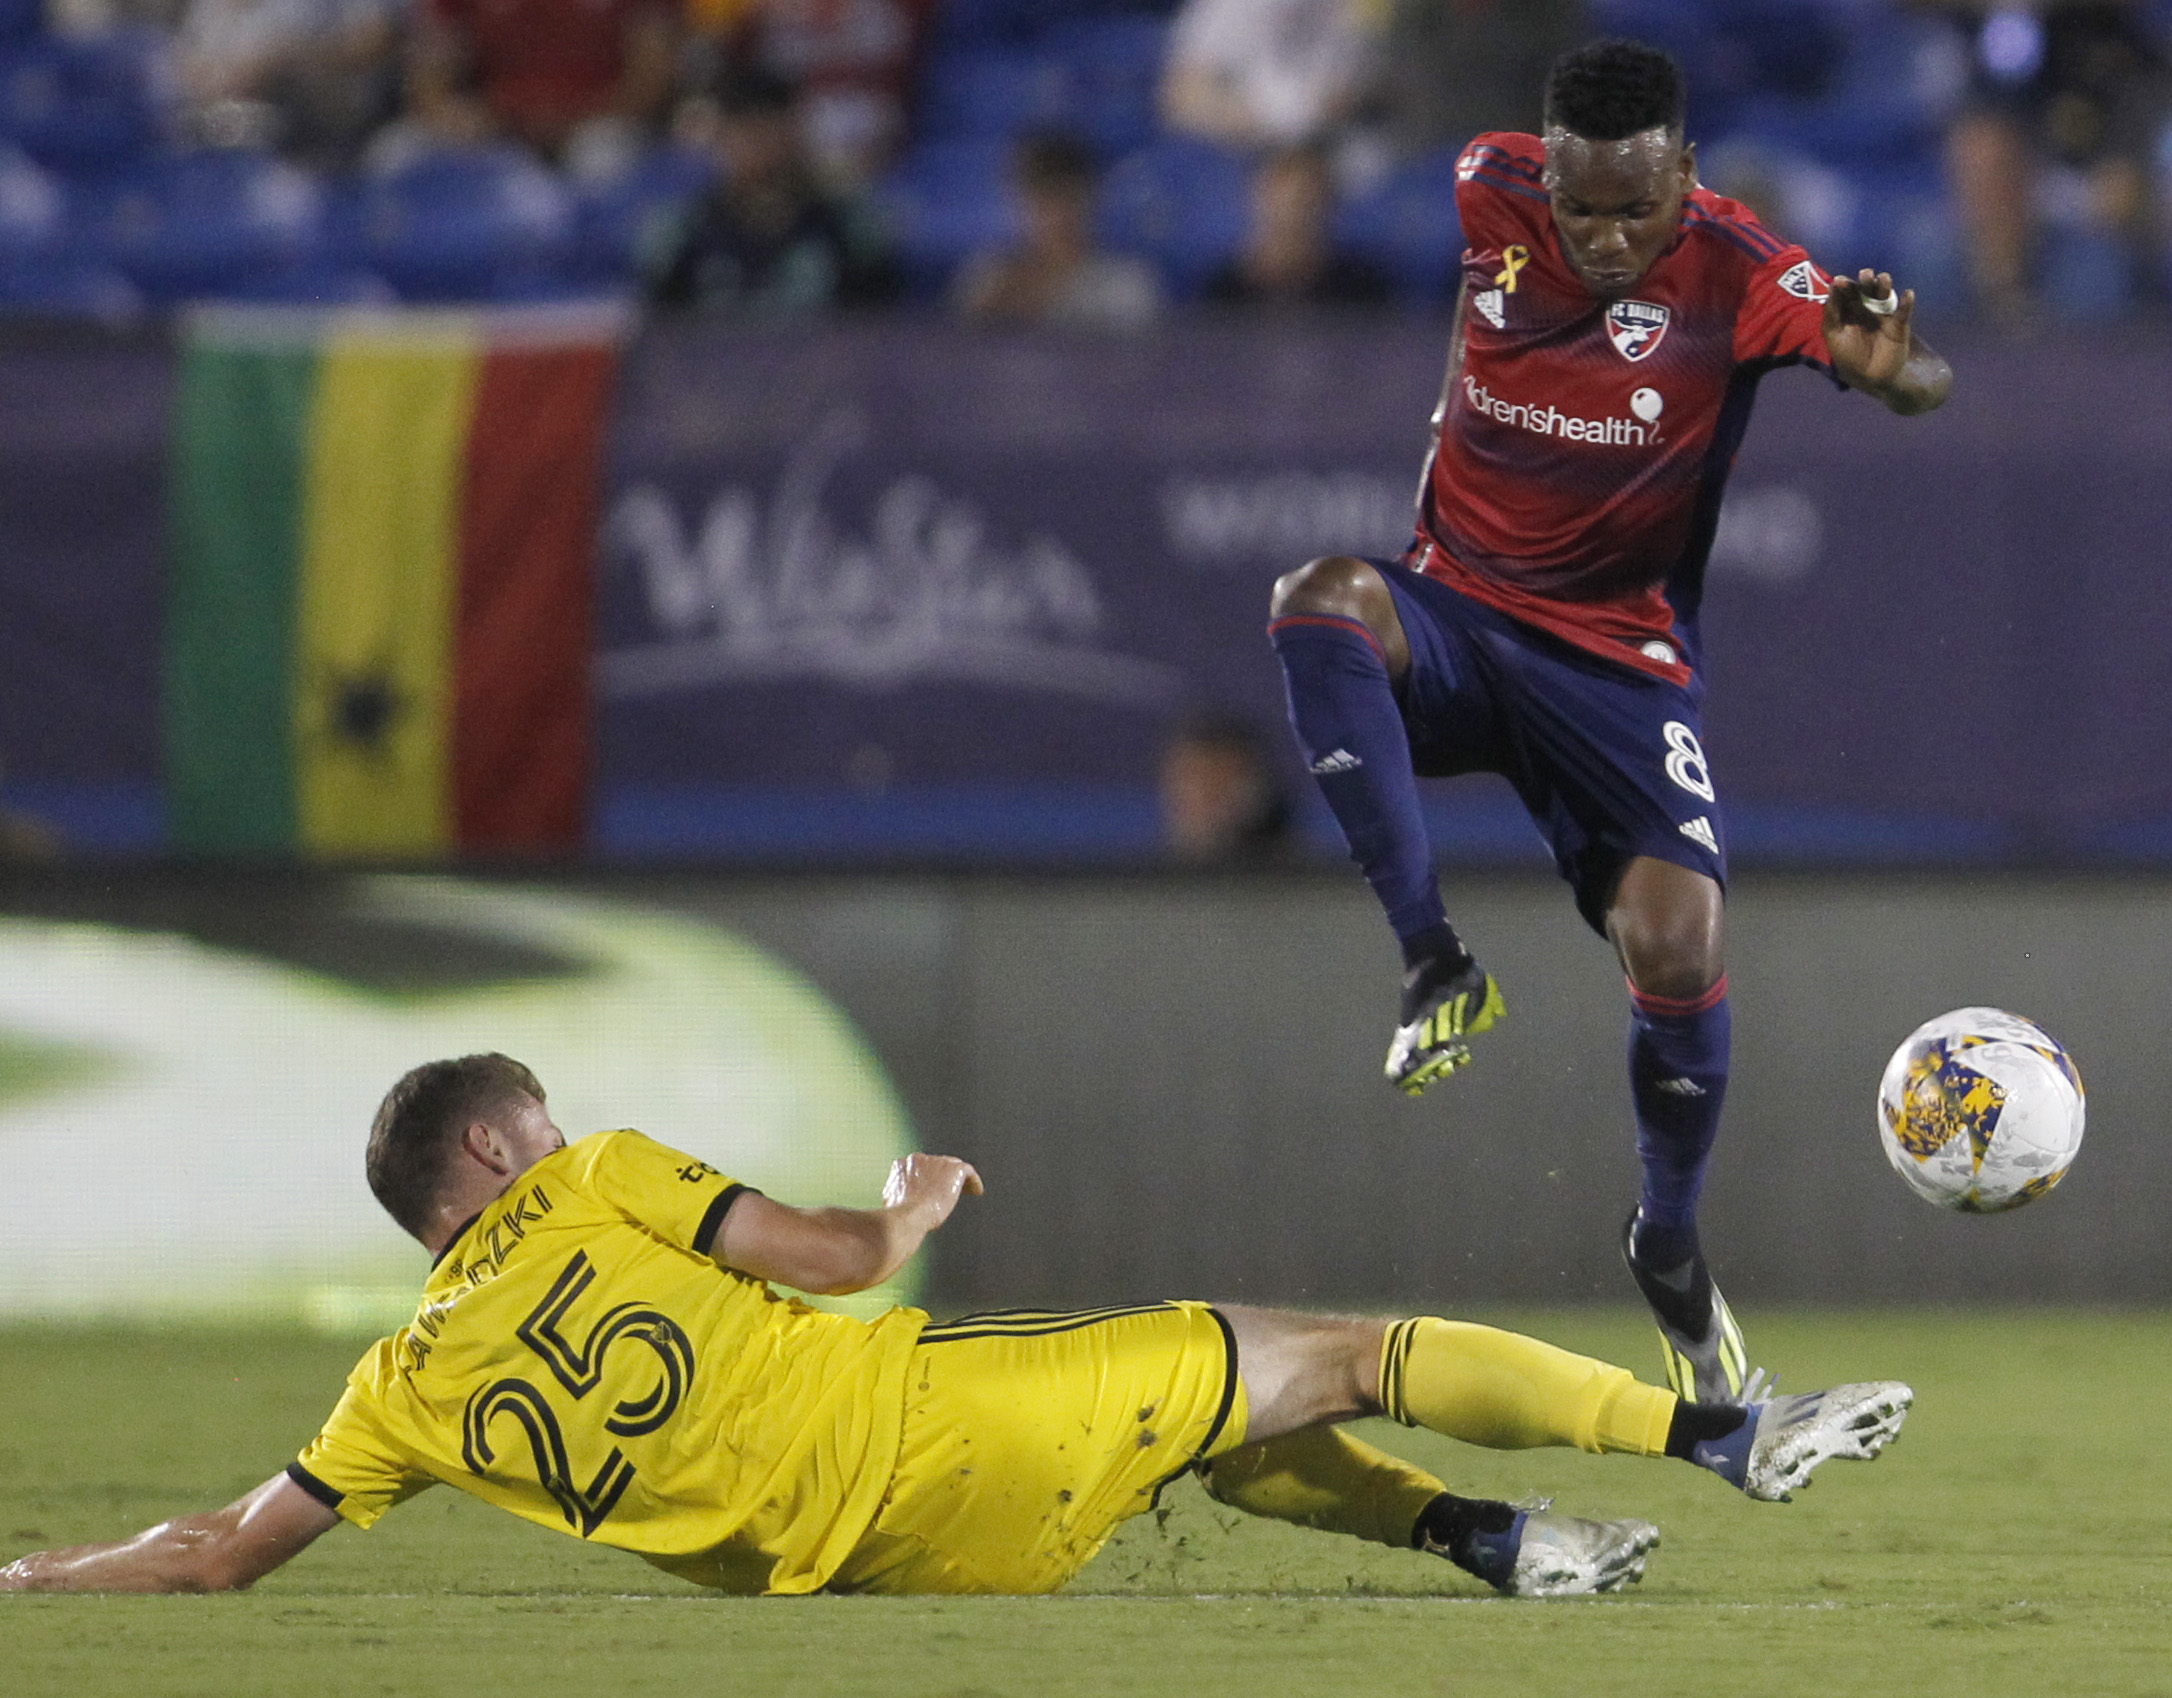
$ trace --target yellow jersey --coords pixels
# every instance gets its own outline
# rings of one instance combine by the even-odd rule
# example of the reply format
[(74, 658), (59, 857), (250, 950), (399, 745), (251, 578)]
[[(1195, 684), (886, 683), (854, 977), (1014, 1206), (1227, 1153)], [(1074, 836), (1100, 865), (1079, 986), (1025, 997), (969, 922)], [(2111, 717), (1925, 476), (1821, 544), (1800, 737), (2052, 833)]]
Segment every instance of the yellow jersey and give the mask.
[(324, 1428), (288, 1472), (296, 1483), (360, 1528), (426, 1487), (441, 1481), (530, 1520), (633, 1553), (693, 1581), (731, 1591), (799, 1593), (821, 1588), (872, 1522), (897, 1460), (907, 1364), (927, 1316), (901, 1307), (868, 1322), (817, 1311), (700, 1254), (742, 1186), (705, 1164), (627, 1129), (586, 1136), (537, 1163), (458, 1234), (433, 1266), (413, 1322), (368, 1351)]

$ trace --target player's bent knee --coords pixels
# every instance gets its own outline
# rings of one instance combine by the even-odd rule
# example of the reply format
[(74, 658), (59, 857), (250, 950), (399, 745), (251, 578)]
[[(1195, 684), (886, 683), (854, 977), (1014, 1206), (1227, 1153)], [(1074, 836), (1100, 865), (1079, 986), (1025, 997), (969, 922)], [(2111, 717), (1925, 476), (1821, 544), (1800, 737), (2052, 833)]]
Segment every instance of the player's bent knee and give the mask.
[(1298, 613), (1327, 613), (1370, 623), (1387, 591), (1376, 569), (1363, 560), (1347, 556), (1321, 557), (1277, 579), (1271, 601), (1271, 616), (1280, 617)]

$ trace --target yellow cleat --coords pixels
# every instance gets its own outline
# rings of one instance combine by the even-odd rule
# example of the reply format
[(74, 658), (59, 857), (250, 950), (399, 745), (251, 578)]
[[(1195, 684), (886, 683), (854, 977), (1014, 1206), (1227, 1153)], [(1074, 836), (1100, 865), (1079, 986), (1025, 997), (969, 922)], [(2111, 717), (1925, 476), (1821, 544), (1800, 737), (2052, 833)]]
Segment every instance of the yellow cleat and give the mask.
[(1416, 1017), (1395, 1030), (1384, 1068), (1386, 1079), (1410, 1096), (1420, 1095), (1433, 1081), (1446, 1077), (1470, 1061), (1469, 1037), (1488, 1031), (1505, 1013), (1505, 1003), (1494, 978), (1473, 963), (1421, 1007)]

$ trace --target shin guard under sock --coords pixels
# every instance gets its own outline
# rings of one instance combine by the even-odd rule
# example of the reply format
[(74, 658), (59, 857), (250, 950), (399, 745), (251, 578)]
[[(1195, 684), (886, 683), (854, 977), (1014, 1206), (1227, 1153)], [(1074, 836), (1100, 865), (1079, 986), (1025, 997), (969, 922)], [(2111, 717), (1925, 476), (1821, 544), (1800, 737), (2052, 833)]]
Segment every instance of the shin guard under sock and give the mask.
[(1422, 1469), (1368, 1445), (1336, 1427), (1314, 1427), (1217, 1455), (1203, 1470), (1208, 1493), (1219, 1501), (1248, 1513), (1404, 1549), (1414, 1544), (1420, 1519), (1444, 1493), (1442, 1482)]
[(1375, 891), (1398, 938), (1407, 944), (1426, 938), (1428, 954), (1438, 933), (1449, 933), (1433, 869), (1407, 734), (1379, 644), (1363, 623), (1336, 615), (1303, 613), (1274, 620), (1268, 629), (1285, 674), (1290, 720), (1307, 763), (1347, 839), (1352, 856)]
[(1390, 1325), (1383, 1340), (1379, 1401), (1391, 1419), (1497, 1450), (1567, 1445), (1587, 1451), (1663, 1455), (1677, 1399), (1672, 1392), (1639, 1383), (1627, 1370), (1504, 1330), (1421, 1316)]
[[(1677, 1265), (1695, 1254), (1694, 1219), (1709, 1154), (1717, 1132), (1727, 1085), (1731, 1031), (1725, 976), (1706, 992), (1695, 998), (1669, 999), (1631, 990), (1632, 1011), (1628, 1060), (1642, 1178), (1638, 1251), (1650, 1248), (1661, 1263)], [(1664, 1235), (1687, 1231), (1679, 1254), (1669, 1255)]]

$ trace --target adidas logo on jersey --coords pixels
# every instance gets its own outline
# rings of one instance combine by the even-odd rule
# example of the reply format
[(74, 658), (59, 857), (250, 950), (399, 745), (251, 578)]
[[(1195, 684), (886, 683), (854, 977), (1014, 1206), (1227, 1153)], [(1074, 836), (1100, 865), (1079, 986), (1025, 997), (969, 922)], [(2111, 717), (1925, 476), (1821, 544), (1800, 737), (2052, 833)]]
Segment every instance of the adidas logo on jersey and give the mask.
[(1363, 764), (1360, 758), (1345, 749), (1338, 748), (1311, 764), (1310, 770), (1313, 774), (1323, 776), (1356, 770)]
[(1701, 816), (1679, 826), (1680, 833), (1716, 855), (1720, 852), (1716, 834), (1707, 816)]
[(1482, 317), (1496, 330), (1505, 329), (1505, 296), (1501, 289), (1495, 288), (1479, 292), (1472, 297), (1472, 304)]

